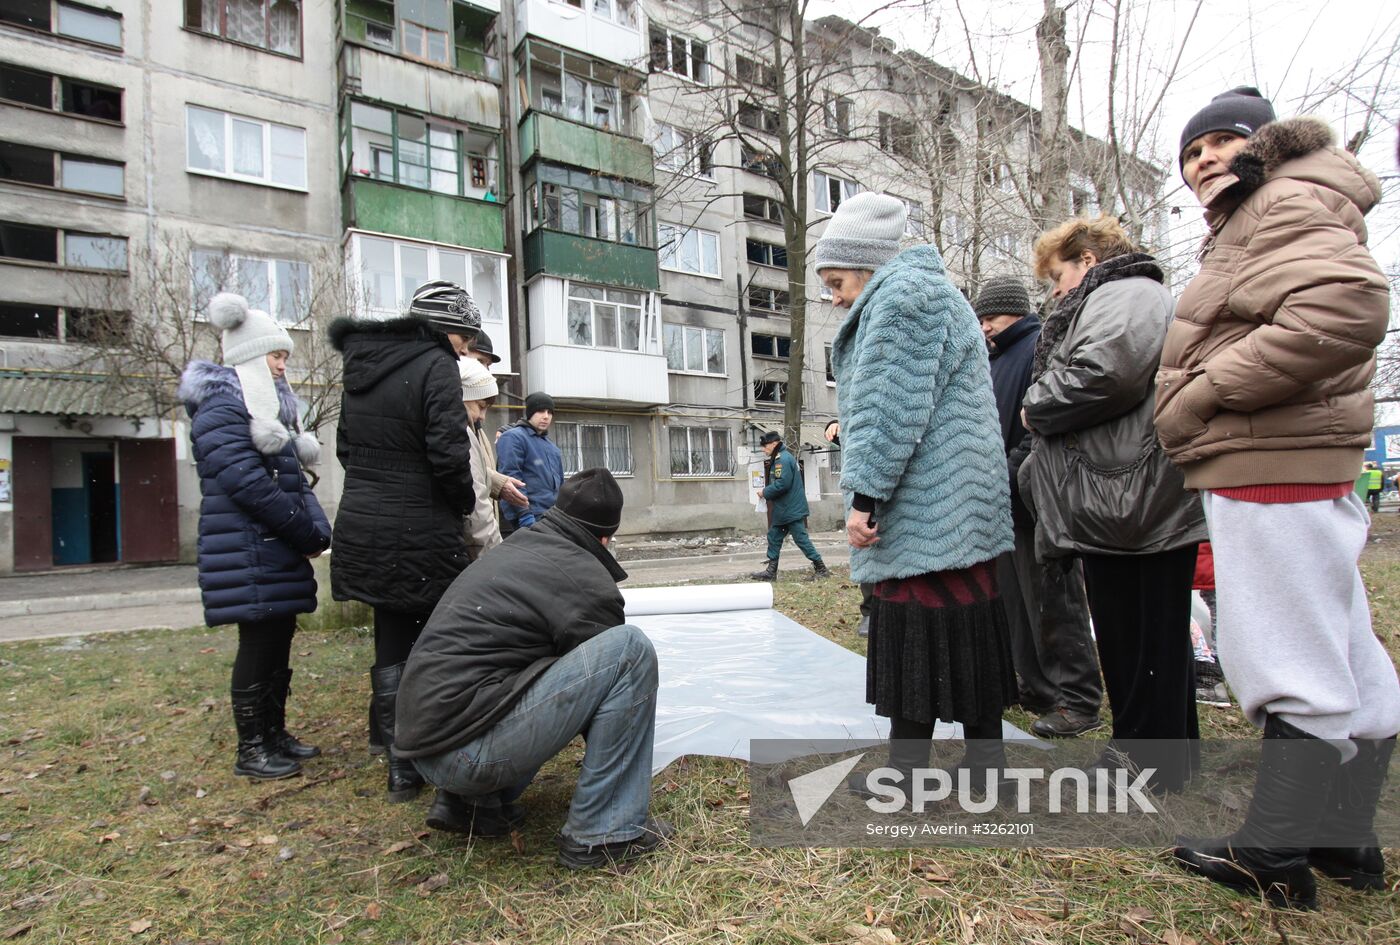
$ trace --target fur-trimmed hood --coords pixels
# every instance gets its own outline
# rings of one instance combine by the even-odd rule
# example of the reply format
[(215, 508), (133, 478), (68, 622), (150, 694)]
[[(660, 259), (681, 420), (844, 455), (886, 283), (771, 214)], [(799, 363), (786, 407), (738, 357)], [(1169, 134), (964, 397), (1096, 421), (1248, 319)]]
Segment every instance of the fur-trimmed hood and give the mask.
[(328, 337), (334, 349), (341, 352), (344, 360), (343, 384), (348, 393), (361, 393), (370, 389), (399, 368), (435, 347), (443, 349), (456, 361), (458, 356), (446, 334), (430, 325), (426, 320), (413, 316), (385, 320), (337, 319), (328, 327)]
[(1381, 192), (1379, 180), (1349, 153), (1335, 146), (1335, 133), (1325, 121), (1311, 117), (1298, 117), (1271, 122), (1258, 130), (1230, 163), (1230, 173), (1219, 178), (1202, 198), (1213, 227), (1269, 180), (1282, 177), (1313, 183), (1336, 191), (1349, 199), (1364, 215), (1380, 200)]
[[(284, 377), (275, 380), (279, 404), (279, 420), (250, 419), (250, 434), (258, 451), (266, 455), (273, 455), (281, 451), (289, 442), (293, 442), (299, 460), (303, 466), (316, 465), (320, 456), (320, 446), (314, 435), (308, 432), (292, 433), (299, 430), (298, 416), (301, 404)], [(204, 360), (197, 360), (190, 363), (182, 374), (177, 394), (191, 417), (209, 400), (216, 396), (229, 396), (243, 402), (242, 387), (235, 369)]]

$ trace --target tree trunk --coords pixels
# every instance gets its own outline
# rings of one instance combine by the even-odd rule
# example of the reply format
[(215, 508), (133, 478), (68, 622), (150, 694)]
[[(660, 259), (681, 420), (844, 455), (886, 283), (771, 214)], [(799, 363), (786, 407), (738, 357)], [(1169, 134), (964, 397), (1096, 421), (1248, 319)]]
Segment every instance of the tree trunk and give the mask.
[(1042, 92), (1042, 110), (1039, 134), (1040, 167), (1035, 180), (1039, 206), (1035, 208), (1035, 220), (1040, 229), (1046, 230), (1068, 216), (1069, 173), (1070, 161), (1068, 152), (1070, 141), (1067, 131), (1066, 106), (1069, 93), (1067, 71), (1069, 48), (1066, 38), (1066, 17), (1064, 8), (1057, 7), (1054, 0), (1044, 0), (1044, 13), (1037, 25), (1036, 34)]

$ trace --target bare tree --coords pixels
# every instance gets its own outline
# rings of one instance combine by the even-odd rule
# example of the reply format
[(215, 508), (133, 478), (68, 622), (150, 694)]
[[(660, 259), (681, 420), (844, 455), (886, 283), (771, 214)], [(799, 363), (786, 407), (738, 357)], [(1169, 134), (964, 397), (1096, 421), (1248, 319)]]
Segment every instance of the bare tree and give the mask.
[[(97, 376), (109, 391), (108, 400), (133, 416), (175, 417), (181, 408), (176, 392), (181, 373), (189, 362), (199, 359), (219, 360), (220, 333), (201, 315), (214, 291), (239, 290), (239, 263), (232, 255), (197, 250), (183, 234), (158, 229), (149, 242), (130, 251), (127, 276), (86, 275), (76, 289), (82, 301), (81, 337), (70, 339), (80, 344), (79, 364)], [(293, 323), (284, 321), (297, 346), (287, 376), (304, 404), (303, 429), (314, 432), (335, 422), (340, 400), (340, 356), (330, 347), (325, 330), (331, 318), (353, 311), (353, 292), (342, 261), (333, 249), (327, 249), (306, 266), (307, 277), (278, 290), (304, 317)]]

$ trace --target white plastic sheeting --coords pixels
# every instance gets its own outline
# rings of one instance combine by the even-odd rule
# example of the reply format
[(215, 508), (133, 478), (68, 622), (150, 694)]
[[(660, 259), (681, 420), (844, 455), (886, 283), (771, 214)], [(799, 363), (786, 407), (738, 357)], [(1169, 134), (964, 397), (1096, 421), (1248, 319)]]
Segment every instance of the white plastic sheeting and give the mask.
[[(648, 634), (658, 653), (660, 682), (652, 773), (656, 774), (682, 755), (709, 755), (748, 760), (750, 739), (792, 739), (794, 756), (811, 753), (822, 740), (849, 739), (876, 742), (888, 736), (888, 723), (865, 702), (865, 659), (771, 609), (772, 593), (768, 585), (713, 585), (625, 590), (628, 620)], [(939, 723), (934, 738), (961, 737), (960, 725)], [(1003, 737), (1039, 741), (1004, 721)]]

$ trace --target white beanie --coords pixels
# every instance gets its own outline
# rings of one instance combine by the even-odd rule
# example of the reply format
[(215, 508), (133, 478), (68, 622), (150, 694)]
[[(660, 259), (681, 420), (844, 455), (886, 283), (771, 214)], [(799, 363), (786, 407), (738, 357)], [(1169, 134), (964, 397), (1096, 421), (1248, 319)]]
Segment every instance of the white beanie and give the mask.
[(465, 357), (459, 361), (463, 401), (475, 401), (495, 398), (499, 392), (497, 381), (487, 368), (471, 357)]
[[(250, 309), (245, 297), (232, 293), (219, 293), (211, 299), (208, 309), (210, 322), (222, 331), (222, 350), (225, 365), (233, 368), (238, 375), (245, 405), (251, 418), (250, 429), (255, 446), (266, 455), (278, 452), (292, 437), (281, 417), (281, 406), (276, 384), (266, 360), (266, 355), (275, 351), (291, 352), (295, 347), (291, 337), (268, 313)], [(319, 448), (314, 437), (304, 432), (295, 439), (298, 456), (305, 465), (314, 464), (319, 457)]]
[(875, 271), (898, 254), (906, 220), (906, 210), (903, 202), (894, 197), (872, 192), (863, 192), (842, 201), (813, 250), (813, 264), (817, 271), (832, 268)]

